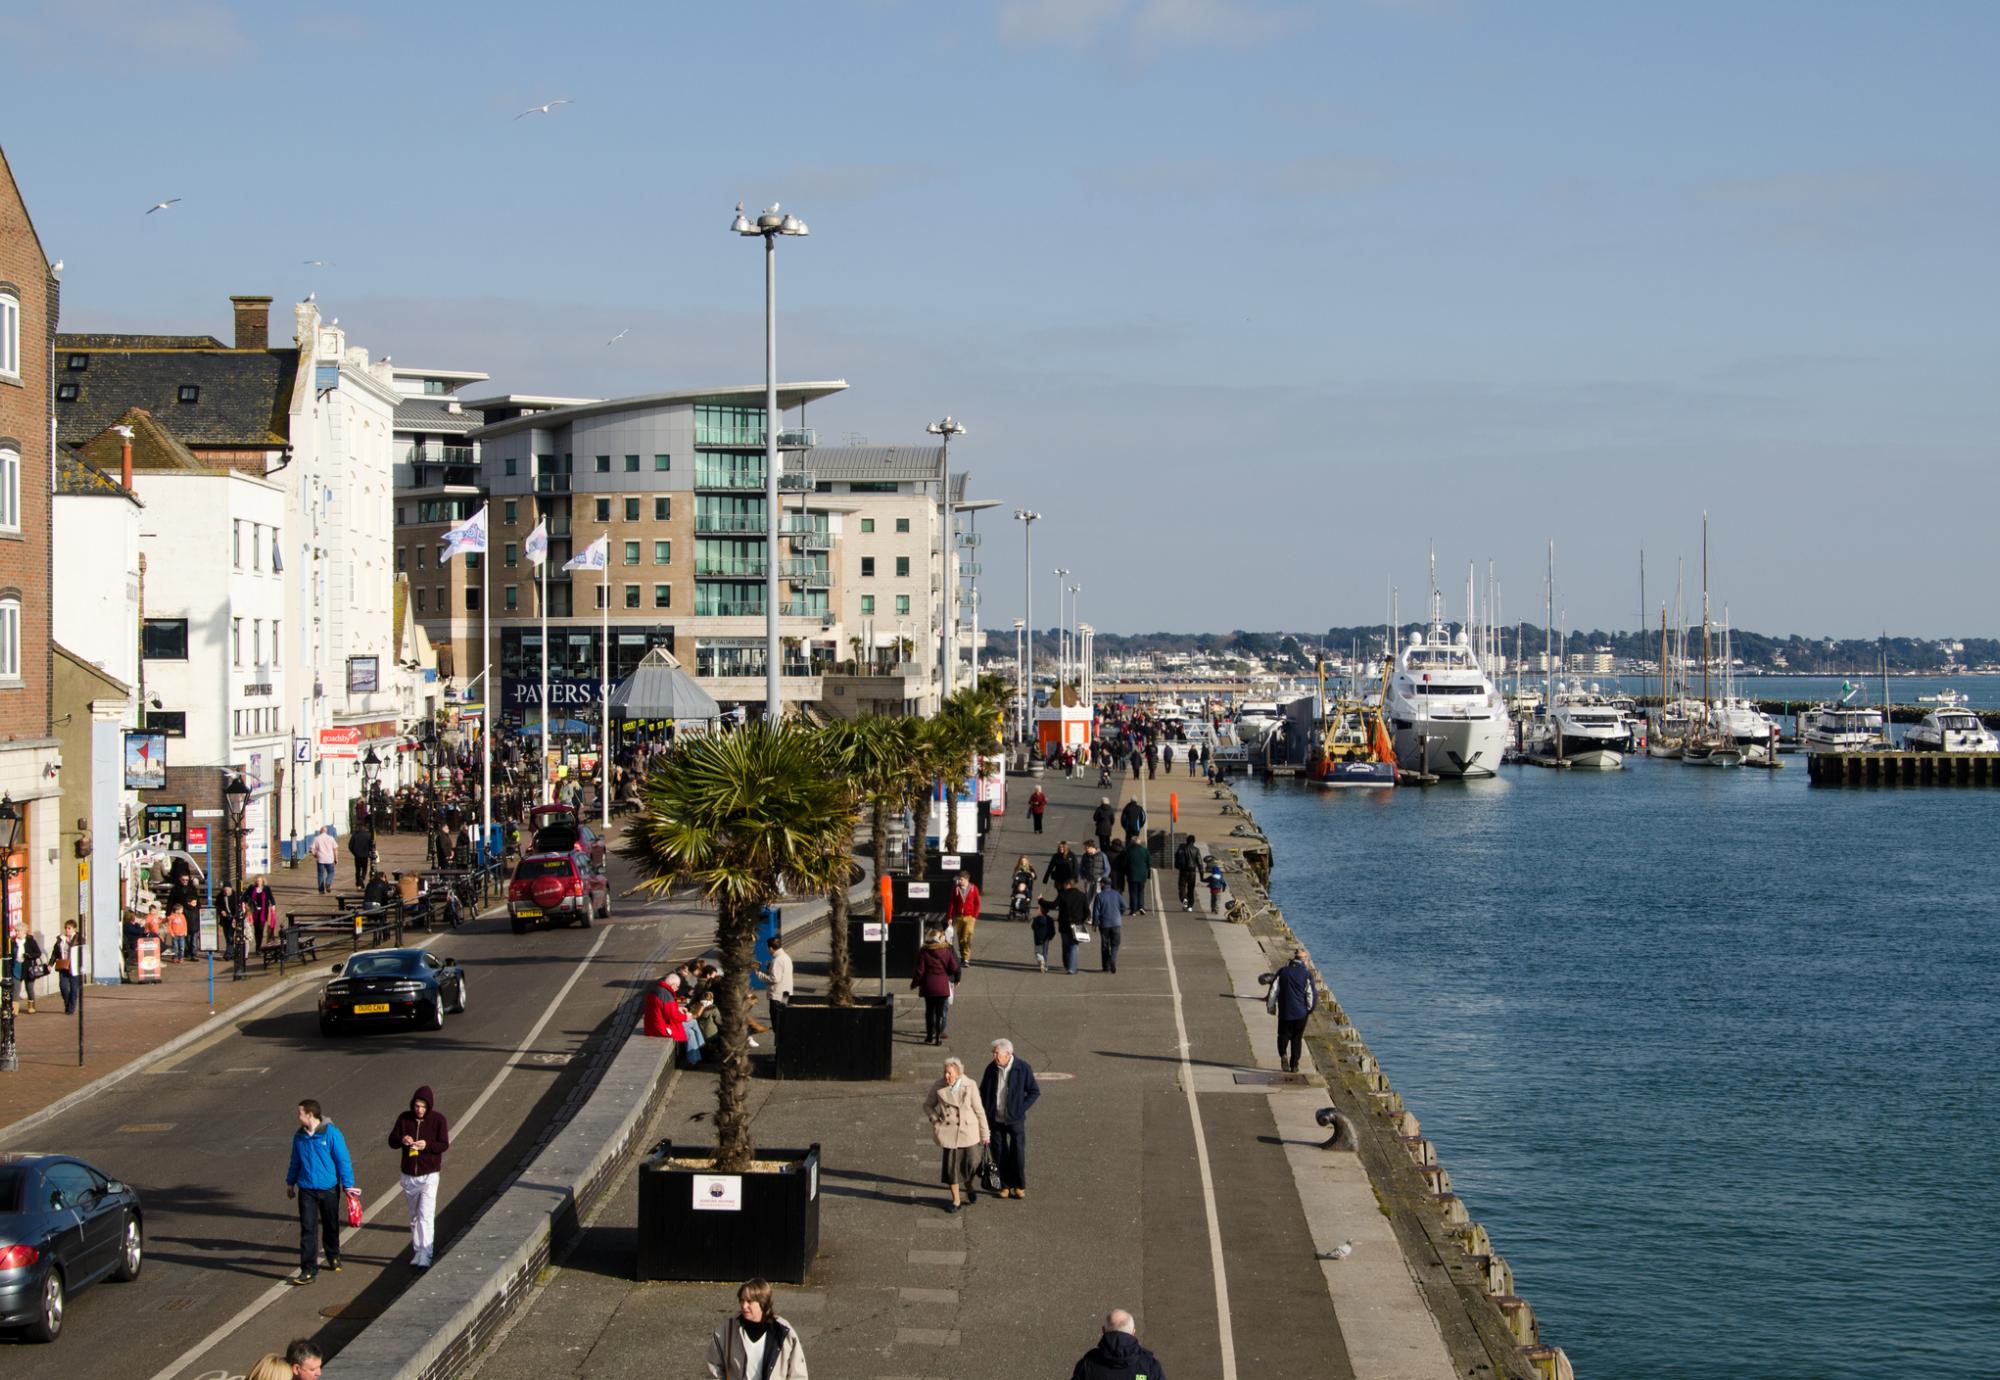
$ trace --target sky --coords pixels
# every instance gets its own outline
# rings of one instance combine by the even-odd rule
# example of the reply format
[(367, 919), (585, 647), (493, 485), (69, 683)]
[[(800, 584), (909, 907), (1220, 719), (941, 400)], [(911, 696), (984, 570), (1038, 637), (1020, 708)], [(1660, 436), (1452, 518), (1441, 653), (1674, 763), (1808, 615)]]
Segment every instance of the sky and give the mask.
[(1023, 611), (1021, 506), (1033, 509), (1034, 622), (1052, 624), (1058, 565), (1072, 570), (1081, 617), (1103, 631), (1309, 629), (1422, 610), (1433, 548), (1451, 615), (1463, 613), (1466, 566), (1494, 563), (1505, 617), (1541, 618), (1547, 542), (1556, 542), (1556, 603), (1571, 628), (1634, 626), (1643, 550), (1650, 626), (1682, 560), (1696, 607), (1702, 513), (1710, 513), (1712, 601), (1740, 627), (1811, 636), (1994, 635), (1994, 462), (2000, 458), (2000, 83), (1992, 79), (2000, 10), (1991, 0), (1719, 0), (1610, 4), (1597, 0), (769, 0), (762, 4), (292, 3), (288, 0), (7, 0), (0, 22), (10, 95), (0, 135), (51, 258), (64, 258), (64, 329), (230, 333), (229, 293), (316, 298), (355, 343), (403, 364), (488, 371), (493, 390), (604, 396), (762, 381), (762, 246), (727, 233), (734, 205), (781, 202), (813, 231), (778, 250), (779, 371), (785, 379), (846, 379), (850, 391), (808, 410), (822, 440), (911, 445), (945, 413), (968, 427), (952, 456), (1002, 508), (983, 514), (982, 623), (1004, 628)]

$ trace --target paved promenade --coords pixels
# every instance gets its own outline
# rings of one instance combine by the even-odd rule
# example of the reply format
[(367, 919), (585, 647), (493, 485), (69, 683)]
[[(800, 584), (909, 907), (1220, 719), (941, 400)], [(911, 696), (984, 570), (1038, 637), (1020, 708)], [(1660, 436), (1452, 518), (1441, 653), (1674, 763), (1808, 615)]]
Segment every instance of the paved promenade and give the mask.
[[(814, 1374), (824, 1377), (988, 1379), (1068, 1375), (1109, 1307), (1130, 1308), (1143, 1339), (1173, 1377), (1447, 1377), (1455, 1372), (1355, 1156), (1321, 1150), (1313, 1113), (1327, 1102), (1322, 1087), (1273, 1089), (1256, 1074), (1276, 1069), (1275, 1030), (1254, 977), (1277, 965), (1247, 927), (1179, 909), (1171, 871), (1159, 872), (1151, 914), (1128, 918), (1117, 974), (1100, 973), (1098, 945), (1085, 946), (1083, 973), (1036, 972), (1027, 925), (1000, 919), (1012, 860), (1026, 853), (1040, 865), (1061, 837), (1081, 846), (1099, 793), (1093, 780), (1049, 777), (1046, 834), (1030, 834), (1024, 777), (1010, 780), (1014, 808), (990, 838), (987, 911), (953, 1009), (947, 1051), (921, 1044), (921, 1007), (899, 982), (898, 1075), (888, 1083), (755, 1083), (756, 1135), (767, 1145), (824, 1144), (822, 1242), (812, 1287), (778, 1286), (778, 1310), (800, 1327)], [(629, 1174), (514, 1325), (477, 1365), (481, 1380), (698, 1374), (705, 1341), (733, 1305), (733, 1285), (633, 1284), (636, 1190)], [(997, 1036), (1010, 1037), (1044, 1084), (1029, 1124), (1029, 1195), (1022, 1202), (981, 1197), (967, 1212), (949, 1216), (920, 1102), (945, 1053), (958, 1053), (976, 1079)], [(1205, 784), (1179, 774), (1121, 786), (1144, 799), (1153, 827), (1167, 827), (1167, 792), (1181, 793), (1183, 828), (1225, 847), (1231, 823)], [(714, 1097), (709, 1073), (685, 1072), (648, 1138), (707, 1143)], [(801, 945), (802, 987), (819, 988), (824, 939)], [(1316, 1259), (1346, 1240), (1355, 1244), (1347, 1260)]]

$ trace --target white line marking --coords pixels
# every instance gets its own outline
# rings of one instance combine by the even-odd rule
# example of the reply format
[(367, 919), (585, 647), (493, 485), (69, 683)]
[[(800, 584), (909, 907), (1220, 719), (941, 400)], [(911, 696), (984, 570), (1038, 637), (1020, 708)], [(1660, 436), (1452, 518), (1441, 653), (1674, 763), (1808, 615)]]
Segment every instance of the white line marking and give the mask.
[[(465, 1129), (509, 1077), (612, 933), (609, 928), (599, 928), (597, 940), (587, 954), (580, 959), (570, 977), (548, 1004), (540, 1018), (469, 1109), (453, 1121), (453, 1129), (462, 1140)], [(152, 1377), (152, 1380), (172, 1380), (210, 1349), (233, 1334), (276, 1301), (292, 1292), (292, 1286), (281, 1282), (274, 1285)], [(364, 1227), (392, 1202), (402, 1200), (401, 1184), (380, 1194), (364, 1211)]]
[[(1221, 1353), (1221, 1380), (1236, 1380), (1233, 1334), (1217, 1202), (1189, 1053), (1190, 1049), (1172, 944), (1157, 869), (1150, 877), (1153, 907), (1161, 932), (1174, 1004), (1182, 1085), (1186, 1096), (1194, 1137), (1197, 1163), (1201, 1179), (1216, 1298), (1217, 1335)], [(1139, 794), (1142, 811), (1146, 808), (1145, 778), (1141, 776)]]

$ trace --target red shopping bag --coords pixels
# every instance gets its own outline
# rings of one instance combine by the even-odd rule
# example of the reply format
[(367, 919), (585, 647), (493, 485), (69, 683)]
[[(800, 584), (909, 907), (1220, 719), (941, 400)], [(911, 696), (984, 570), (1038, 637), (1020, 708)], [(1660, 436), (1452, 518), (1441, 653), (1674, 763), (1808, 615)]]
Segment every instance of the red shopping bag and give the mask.
[(363, 1213), (361, 1190), (356, 1186), (348, 1189), (346, 1193), (346, 1213), (347, 1225), (351, 1228), (357, 1228), (362, 1225)]

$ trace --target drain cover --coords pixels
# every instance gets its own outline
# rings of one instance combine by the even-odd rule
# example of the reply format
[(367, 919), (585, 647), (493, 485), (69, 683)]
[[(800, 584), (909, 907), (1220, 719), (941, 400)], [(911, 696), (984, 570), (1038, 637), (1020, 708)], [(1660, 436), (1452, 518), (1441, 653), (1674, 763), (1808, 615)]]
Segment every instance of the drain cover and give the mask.
[(1234, 1082), (1240, 1085), (1261, 1085), (1306, 1087), (1317, 1086), (1319, 1081), (1316, 1075), (1265, 1070), (1238, 1071), (1233, 1074)]

